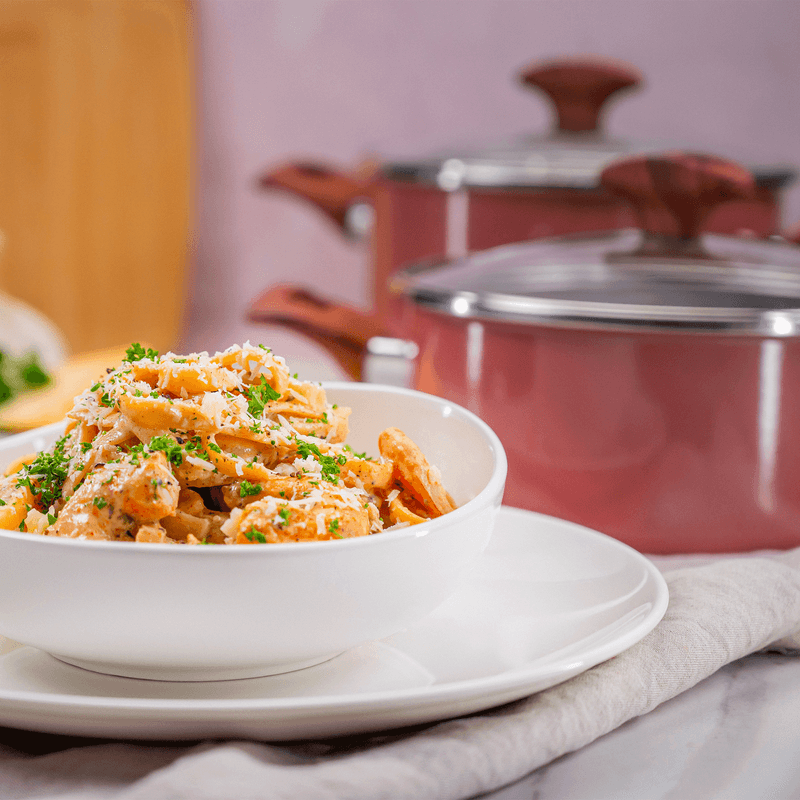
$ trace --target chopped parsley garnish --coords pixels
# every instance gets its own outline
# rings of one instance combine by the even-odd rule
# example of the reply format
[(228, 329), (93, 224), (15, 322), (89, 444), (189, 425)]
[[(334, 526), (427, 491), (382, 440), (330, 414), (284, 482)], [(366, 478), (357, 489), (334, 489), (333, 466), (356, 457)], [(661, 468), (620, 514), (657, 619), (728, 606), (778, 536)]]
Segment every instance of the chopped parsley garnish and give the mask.
[(42, 508), (48, 508), (56, 502), (61, 496), (63, 486), (68, 474), (70, 458), (64, 451), (67, 436), (65, 435), (55, 443), (52, 453), (40, 452), (33, 462), (23, 468), (16, 484), (18, 486), (27, 486), (35, 497), (38, 506)]
[(364, 460), (372, 460), (371, 457), (367, 456), (366, 451), (362, 453), (358, 453), (354, 451), (349, 445), (345, 444), (343, 449), (349, 452), (355, 457)]
[(0, 507), (5, 506), (7, 505), (6, 501), (1, 499), (0, 500)]
[(251, 526), (250, 530), (244, 534), (246, 538), (252, 542), (256, 541), (260, 543), (268, 543), (265, 535)]
[(54, 525), (57, 519), (56, 515), (49, 513), (48, 512), (46, 516), (48, 523), (48, 525)]
[(260, 384), (255, 384), (246, 388), (244, 394), (248, 401), (248, 412), (255, 417), (261, 417), (268, 402), (280, 399), (281, 395), (267, 383), (266, 378), (262, 375)]
[(152, 438), (148, 448), (152, 451), (163, 451), (170, 462), (178, 466), (183, 463), (183, 449), (178, 443), (168, 436), (165, 435)]
[(316, 457), (321, 466), (321, 474), (323, 479), (334, 484), (338, 483), (338, 479), (340, 474), (340, 465), (346, 463), (346, 458), (341, 454), (337, 457), (323, 455), (316, 444), (298, 440), (298, 453), (301, 458), (306, 458), (312, 454)]
[(290, 515), (290, 510), (287, 506), (283, 506), (278, 512), (278, 514), (284, 522), (287, 522)]
[(259, 484), (253, 484), (244, 479), (240, 485), (240, 496), (244, 498), (245, 497), (257, 495), (261, 493), (263, 487)]
[(126, 351), (126, 361), (131, 362), (137, 361), (145, 358), (155, 360), (159, 358), (159, 352), (149, 348), (145, 349), (140, 343), (136, 342), (131, 345)]
[(101, 497), (97, 496), (93, 498), (93, 503), (98, 509), (102, 509), (108, 506), (108, 501)]
[(90, 391), (94, 392), (98, 390), (102, 385), (102, 382), (97, 382), (91, 387)]
[(92, 447), (92, 442), (81, 442), (80, 445), (83, 454), (86, 454)]
[[(201, 437), (197, 435), (189, 437), (186, 441), (185, 446), (186, 452), (192, 451), (203, 452), (203, 445)], [(178, 431), (172, 431), (176, 433)]]
[(221, 454), (222, 452), (221, 448), (215, 443), (209, 441), (207, 444), (208, 449)]
[(340, 522), (339, 518), (335, 518), (328, 524), (328, 531), (335, 534), (339, 530)]
[(112, 397), (106, 392), (101, 395), (100, 402), (103, 406), (111, 408), (115, 407), (114, 406), (114, 401)]
[(130, 462), (135, 466), (139, 466), (140, 462), (139, 460), (139, 456), (147, 457), (143, 443), (139, 443), (130, 447)]

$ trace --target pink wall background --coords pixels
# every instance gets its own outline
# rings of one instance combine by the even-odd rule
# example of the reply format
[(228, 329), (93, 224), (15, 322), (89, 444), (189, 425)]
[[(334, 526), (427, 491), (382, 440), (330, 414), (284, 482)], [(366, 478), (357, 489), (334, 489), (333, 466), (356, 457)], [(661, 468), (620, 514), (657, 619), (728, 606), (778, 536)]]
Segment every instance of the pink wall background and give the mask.
[[(242, 317), (247, 302), (269, 284), (298, 281), (352, 304), (365, 304), (369, 257), (366, 245), (344, 241), (334, 227), (312, 208), (283, 194), (265, 194), (254, 187), (254, 177), (268, 167), (292, 158), (309, 157), (353, 167), (366, 155), (413, 158), (456, 145), (487, 145), (528, 132), (544, 132), (551, 122), (550, 108), (515, 82), (516, 72), (533, 60), (568, 54), (595, 53), (627, 60), (644, 72), (646, 86), (613, 106), (606, 120), (609, 133), (636, 140), (666, 140), (749, 162), (800, 164), (800, 3), (793, 0), (197, 0), (199, 83), (198, 203), (192, 307), (183, 347), (212, 350), (247, 337), (267, 343), (299, 365), (305, 377), (333, 377), (338, 371), (331, 360), (313, 344), (280, 329), (246, 325)], [(787, 224), (800, 223), (800, 182), (785, 194), (784, 217)]]

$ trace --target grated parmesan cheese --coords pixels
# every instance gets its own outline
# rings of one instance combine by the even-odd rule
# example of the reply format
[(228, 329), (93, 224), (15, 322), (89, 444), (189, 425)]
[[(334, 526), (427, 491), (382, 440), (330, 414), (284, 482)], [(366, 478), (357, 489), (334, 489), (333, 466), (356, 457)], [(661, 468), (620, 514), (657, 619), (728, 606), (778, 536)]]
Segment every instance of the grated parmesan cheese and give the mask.
[(209, 462), (191, 455), (187, 455), (185, 460), (188, 463), (199, 468), (210, 471), (214, 471), (215, 467), (212, 463)]

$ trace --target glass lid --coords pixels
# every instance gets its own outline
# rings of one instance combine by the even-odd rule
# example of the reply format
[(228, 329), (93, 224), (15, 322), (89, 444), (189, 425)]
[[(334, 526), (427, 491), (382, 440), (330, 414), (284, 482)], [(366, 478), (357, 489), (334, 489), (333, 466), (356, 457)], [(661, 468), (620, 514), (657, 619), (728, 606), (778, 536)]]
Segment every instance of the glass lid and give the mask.
[(781, 241), (752, 240), (697, 232), (706, 214), (721, 201), (747, 196), (755, 189), (751, 174), (735, 164), (710, 157), (682, 154), (660, 156), (631, 158), (607, 168), (601, 177), (603, 187), (631, 200), (641, 222), (640, 229), (507, 245), (436, 265), (420, 265), (398, 273), (391, 287), (423, 308), (454, 317), (576, 328), (665, 331), (697, 331), (760, 336), (800, 336), (800, 247)]
[[(582, 189), (596, 188), (603, 169), (621, 156), (661, 152), (666, 148), (660, 143), (639, 144), (607, 136), (602, 130), (601, 120), (609, 104), (620, 95), (638, 88), (642, 83), (641, 75), (633, 66), (615, 60), (585, 57), (560, 59), (537, 64), (520, 74), (522, 84), (544, 94), (555, 109), (554, 129), (547, 135), (526, 137), (515, 142), (469, 153), (448, 153), (417, 161), (389, 163), (382, 170), (386, 177), (435, 185), (446, 191), (453, 191), (463, 187), (508, 188), (540, 187)], [(795, 171), (787, 166), (749, 165), (758, 186), (778, 188), (794, 180)]]

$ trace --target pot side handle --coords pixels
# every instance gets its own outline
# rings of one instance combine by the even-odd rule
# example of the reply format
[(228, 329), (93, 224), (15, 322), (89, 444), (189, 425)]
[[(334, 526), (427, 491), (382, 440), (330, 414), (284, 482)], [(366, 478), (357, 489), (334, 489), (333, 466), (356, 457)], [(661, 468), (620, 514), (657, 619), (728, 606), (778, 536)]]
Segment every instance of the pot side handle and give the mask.
[(632, 65), (613, 59), (596, 56), (579, 56), (534, 63), (522, 71), (518, 77), (524, 85), (542, 91), (554, 105), (556, 112), (556, 128), (558, 132), (593, 132), (598, 130), (601, 116), (610, 98), (624, 91), (639, 88), (643, 82), (642, 74)]
[(361, 381), (363, 364), (369, 340), (375, 337), (391, 337), (391, 333), (372, 315), (350, 306), (326, 299), (304, 287), (293, 285), (279, 285), (266, 290), (255, 299), (247, 310), (248, 321), (281, 325), (311, 339), (328, 351), (352, 379)]
[(258, 187), (265, 190), (282, 190), (309, 201), (339, 227), (344, 234), (351, 235), (351, 228), (348, 222), (348, 211), (358, 201), (369, 197), (372, 183), (377, 171), (377, 165), (372, 162), (366, 162), (359, 168), (351, 172), (336, 169), (324, 164), (312, 162), (289, 162), (277, 166), (260, 175), (257, 180)]
[(600, 177), (600, 184), (608, 191), (629, 201), (645, 234), (645, 240), (657, 253), (667, 254), (676, 249), (684, 251), (695, 249), (700, 250), (699, 236), (704, 220), (714, 208), (726, 202), (754, 198), (757, 191), (753, 176), (747, 169), (734, 162), (708, 155), (680, 151), (657, 154), (646, 154), (622, 159), (606, 167)]

